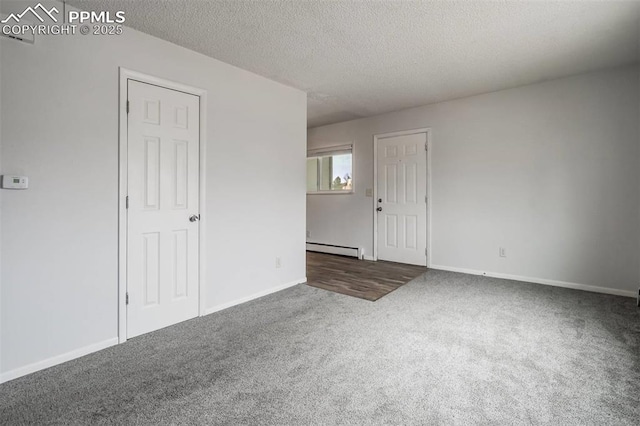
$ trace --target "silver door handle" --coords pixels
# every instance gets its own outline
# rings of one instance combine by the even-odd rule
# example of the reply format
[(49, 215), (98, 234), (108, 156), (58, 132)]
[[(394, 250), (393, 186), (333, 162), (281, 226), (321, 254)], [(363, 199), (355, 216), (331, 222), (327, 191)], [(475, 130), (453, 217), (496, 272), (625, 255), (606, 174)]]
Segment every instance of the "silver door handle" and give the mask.
[(189, 217), (189, 221), (191, 222), (195, 222), (200, 220), (200, 215), (192, 215)]

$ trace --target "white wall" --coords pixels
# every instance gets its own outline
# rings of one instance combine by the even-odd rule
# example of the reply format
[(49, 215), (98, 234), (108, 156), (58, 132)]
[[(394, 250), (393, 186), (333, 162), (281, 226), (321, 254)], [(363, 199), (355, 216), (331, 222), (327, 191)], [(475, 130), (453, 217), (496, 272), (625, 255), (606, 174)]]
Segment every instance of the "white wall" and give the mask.
[[(373, 134), (426, 127), (432, 128), (432, 266), (521, 277), (598, 287), (602, 290), (631, 295), (639, 285), (640, 241), (640, 200), (638, 191), (639, 149), (638, 68), (634, 66), (582, 75), (311, 129), (308, 133), (308, 149), (350, 142), (355, 144), (355, 195), (307, 195), (307, 227), (312, 241), (365, 248), (367, 256), (373, 253), (373, 199), (365, 197), (365, 189), (373, 187)], [(498, 246), (507, 248), (507, 258), (498, 257)], [(352, 220), (335, 220), (339, 215)]]
[[(1, 376), (2, 356), (3, 351), (2, 338), (2, 317), (3, 319), (2, 310), (2, 264), (2, 244), (0, 243), (0, 374)], [(2, 121), (1, 106), (0, 109), (0, 174), (2, 171), (1, 167), (2, 161)], [(2, 99), (2, 65), (1, 61), (2, 55), (2, 43), (0, 43), (0, 104)], [(0, 242), (2, 241), (2, 192), (0, 189)], [(0, 382), (2, 381), (0, 376)]]
[[(119, 36), (40, 36), (34, 46), (2, 38), (1, 73), (2, 158), (1, 172), (29, 175), (31, 188), (26, 191), (3, 191), (2, 238), (1, 310), (2, 376), (4, 380), (112, 343), (117, 336), (118, 136), (118, 70), (120, 66), (208, 90), (207, 145), (206, 243), (208, 252), (205, 289), (207, 312), (283, 286), (304, 281), (306, 94), (302, 92), (128, 28)], [(282, 258), (282, 269), (275, 269), (275, 256)]]

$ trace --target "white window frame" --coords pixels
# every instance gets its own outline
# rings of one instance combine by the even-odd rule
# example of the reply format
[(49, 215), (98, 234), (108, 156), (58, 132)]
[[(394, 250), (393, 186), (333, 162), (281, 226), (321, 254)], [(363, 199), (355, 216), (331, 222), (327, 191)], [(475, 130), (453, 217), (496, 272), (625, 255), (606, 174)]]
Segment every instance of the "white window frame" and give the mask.
[[(351, 175), (352, 185), (350, 190), (326, 190), (322, 191), (320, 190), (311, 192), (307, 191), (307, 195), (349, 195), (355, 193), (355, 181), (354, 170), (355, 158), (354, 145), (351, 143), (348, 144), (338, 145), (312, 149), (308, 150), (306, 159), (317, 157), (328, 156), (337, 154), (351, 152)], [(318, 174), (317, 181), (319, 185), (321, 181), (321, 168), (318, 168)]]

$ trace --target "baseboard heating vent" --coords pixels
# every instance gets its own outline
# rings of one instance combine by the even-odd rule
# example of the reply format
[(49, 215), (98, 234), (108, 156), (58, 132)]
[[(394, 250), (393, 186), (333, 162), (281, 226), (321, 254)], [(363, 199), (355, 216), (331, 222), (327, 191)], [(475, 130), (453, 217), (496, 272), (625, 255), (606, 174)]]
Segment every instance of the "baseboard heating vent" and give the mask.
[(355, 257), (362, 260), (362, 249), (354, 247), (350, 247), (340, 246), (328, 244), (307, 242), (306, 245), (306, 250), (308, 251), (317, 252), (347, 256)]

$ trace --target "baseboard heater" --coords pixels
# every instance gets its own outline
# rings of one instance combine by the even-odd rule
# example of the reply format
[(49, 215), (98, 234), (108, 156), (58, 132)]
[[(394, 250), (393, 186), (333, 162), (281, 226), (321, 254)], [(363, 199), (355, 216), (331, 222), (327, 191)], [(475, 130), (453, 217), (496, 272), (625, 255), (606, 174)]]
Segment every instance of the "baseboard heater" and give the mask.
[(352, 247), (341, 246), (328, 244), (307, 242), (306, 245), (306, 251), (318, 252), (348, 256), (355, 257), (362, 260), (362, 251), (360, 248)]

